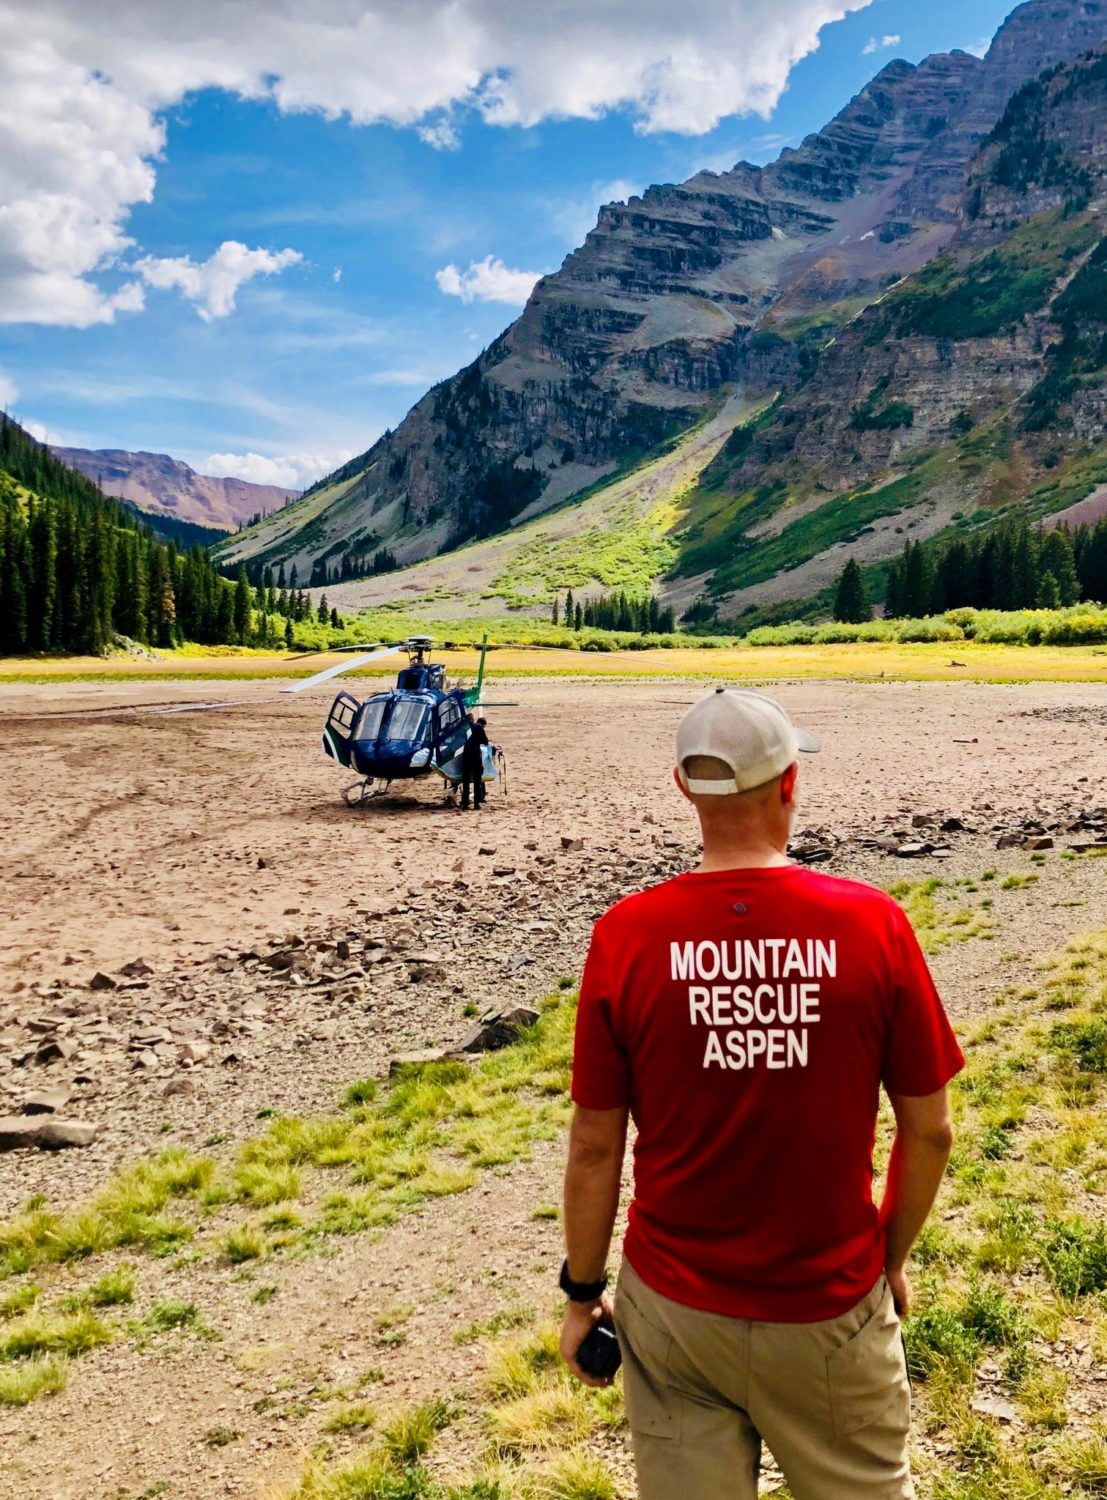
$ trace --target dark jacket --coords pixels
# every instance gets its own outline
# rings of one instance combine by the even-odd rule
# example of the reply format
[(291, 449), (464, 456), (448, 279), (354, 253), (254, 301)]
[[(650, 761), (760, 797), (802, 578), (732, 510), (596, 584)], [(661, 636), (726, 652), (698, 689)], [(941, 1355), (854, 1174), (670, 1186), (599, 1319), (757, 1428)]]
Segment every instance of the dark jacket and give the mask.
[(478, 771), (483, 769), (482, 752), (482, 747), (490, 743), (484, 726), (478, 724), (471, 726), (469, 736), (465, 742), (462, 752), (462, 768)]

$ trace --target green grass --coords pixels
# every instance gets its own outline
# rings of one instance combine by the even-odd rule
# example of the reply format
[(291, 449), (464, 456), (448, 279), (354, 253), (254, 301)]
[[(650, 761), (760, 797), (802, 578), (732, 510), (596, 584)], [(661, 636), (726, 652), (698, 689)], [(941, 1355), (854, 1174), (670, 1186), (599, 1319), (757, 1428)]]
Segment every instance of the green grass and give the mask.
[(33, 1356), (13, 1366), (0, 1367), (0, 1406), (24, 1406), (44, 1395), (56, 1394), (65, 1388), (68, 1377), (68, 1360), (62, 1355), (50, 1354)]
[(195, 1328), (199, 1320), (199, 1314), (195, 1304), (177, 1299), (165, 1299), (151, 1307), (138, 1326), (142, 1330), (148, 1333), (159, 1333), (173, 1331), (184, 1328)]
[(375, 1412), (366, 1405), (357, 1405), (345, 1408), (331, 1416), (324, 1425), (324, 1431), (334, 1433), (362, 1432), (374, 1426), (376, 1422)]
[(712, 594), (720, 594), (768, 580), (781, 570), (794, 568), (841, 542), (849, 542), (873, 522), (909, 508), (922, 494), (923, 483), (918, 474), (912, 473), (890, 482), (836, 496), (770, 535), (748, 535), (748, 526), (781, 508), (788, 492), (779, 490), (769, 506), (757, 491), (753, 503), (734, 513), (730, 524), (702, 540), (687, 538), (679, 563), (680, 576), (689, 576), (715, 569), (710, 585)]
[(1059, 210), (1037, 215), (1024, 223), (995, 248), (964, 261), (951, 250), (937, 256), (902, 288), (892, 292), (873, 315), (868, 337), (881, 339), (893, 330), (896, 334), (958, 339), (991, 337), (1012, 327), (1046, 304), (1052, 291), (1074, 257), (1090, 248), (1098, 238), (1094, 221), (1087, 215), (1067, 217)]
[(48, 1313), (32, 1311), (19, 1320), (11, 1323), (0, 1333), (0, 1364), (10, 1363), (37, 1355), (58, 1354), (74, 1357), (111, 1341), (113, 1335), (109, 1326), (89, 1311), (70, 1313)]
[(136, 1247), (155, 1254), (171, 1252), (192, 1236), (192, 1228), (180, 1218), (164, 1217), (164, 1211), (173, 1200), (194, 1197), (207, 1186), (215, 1173), (215, 1163), (172, 1148), (117, 1175), (81, 1209), (58, 1214), (36, 1205), (0, 1226), (0, 1278), (20, 1274), (47, 1264), (72, 1262), (121, 1247)]
[(61, 1303), (63, 1310), (78, 1311), (84, 1308), (128, 1305), (134, 1301), (135, 1275), (129, 1267), (121, 1267), (104, 1275), (85, 1289), (67, 1296)]
[(889, 888), (889, 894), (902, 906), (910, 920), (925, 954), (932, 955), (952, 943), (991, 938), (992, 928), (987, 918), (962, 905), (952, 905), (959, 893), (936, 876), (913, 882), (900, 882)]

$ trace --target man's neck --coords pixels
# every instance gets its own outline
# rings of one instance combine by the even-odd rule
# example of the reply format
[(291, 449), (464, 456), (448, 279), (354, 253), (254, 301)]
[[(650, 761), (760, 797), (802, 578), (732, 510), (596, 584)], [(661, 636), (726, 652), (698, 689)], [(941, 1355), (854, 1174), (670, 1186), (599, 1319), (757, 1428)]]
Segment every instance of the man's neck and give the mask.
[(698, 874), (738, 869), (774, 868), (786, 866), (791, 863), (785, 852), (770, 844), (754, 843), (726, 843), (711, 841), (705, 843), (703, 856), (697, 870)]

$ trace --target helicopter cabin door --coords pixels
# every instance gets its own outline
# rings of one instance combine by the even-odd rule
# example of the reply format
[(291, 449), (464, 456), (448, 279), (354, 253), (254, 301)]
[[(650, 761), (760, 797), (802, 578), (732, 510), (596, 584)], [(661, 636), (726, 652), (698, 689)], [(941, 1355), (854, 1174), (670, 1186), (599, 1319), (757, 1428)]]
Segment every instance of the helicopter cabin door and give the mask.
[(328, 755), (347, 768), (351, 765), (351, 747), (355, 720), (361, 705), (350, 693), (342, 692), (334, 699), (322, 736), (323, 749)]
[(456, 699), (449, 697), (440, 702), (436, 709), (435, 728), (436, 745), (435, 764), (441, 771), (456, 760), (467, 737), (468, 731), (464, 713)]

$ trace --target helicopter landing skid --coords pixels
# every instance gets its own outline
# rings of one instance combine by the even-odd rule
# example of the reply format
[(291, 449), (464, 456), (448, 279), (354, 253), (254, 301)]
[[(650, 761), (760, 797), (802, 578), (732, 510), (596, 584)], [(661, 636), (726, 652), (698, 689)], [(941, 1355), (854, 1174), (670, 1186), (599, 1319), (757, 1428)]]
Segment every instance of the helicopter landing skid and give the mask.
[(342, 795), (347, 807), (356, 807), (387, 794), (391, 783), (387, 782), (371, 790), (373, 783), (373, 778), (366, 778), (361, 781), (350, 785), (342, 789)]

